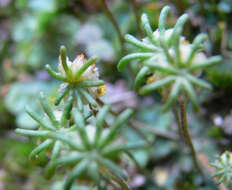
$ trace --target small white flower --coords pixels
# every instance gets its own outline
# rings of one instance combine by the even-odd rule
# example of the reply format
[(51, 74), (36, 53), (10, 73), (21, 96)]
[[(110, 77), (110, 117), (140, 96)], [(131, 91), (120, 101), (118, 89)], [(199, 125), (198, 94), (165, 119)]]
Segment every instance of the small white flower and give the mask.
[[(191, 51), (191, 47), (190, 44), (185, 44), (181, 43), (180, 48), (181, 60), (182, 62), (186, 62), (189, 56)], [(195, 53), (195, 54), (192, 60), (191, 64), (198, 64), (202, 62), (204, 62), (208, 59), (207, 58), (203, 52), (199, 52)]]
[(54, 115), (57, 121), (61, 121), (62, 115), (62, 111), (56, 110), (54, 111)]
[[(172, 34), (174, 30), (175, 29), (171, 28), (166, 30), (165, 29), (164, 36), (164, 40), (167, 41), (168, 41)], [(158, 41), (160, 37), (160, 33), (158, 28), (157, 30), (153, 32), (153, 35)], [(185, 37), (183, 36), (180, 37), (180, 42), (181, 42), (185, 41)]]
[[(164, 37), (165, 40), (168, 40), (172, 34), (174, 30), (175, 29), (172, 28), (165, 30)], [(153, 33), (154, 37), (157, 39), (161, 38), (160, 37), (160, 33), (158, 29), (154, 32)]]
[[(78, 82), (86, 80), (97, 80), (99, 79), (99, 75), (98, 70), (95, 65), (95, 64), (91, 65), (90, 65), (85, 71), (78, 79), (74, 79), (75, 82)], [(66, 61), (67, 65), (71, 71), (73, 77), (74, 77), (77, 71), (85, 64), (87, 60), (85, 58), (83, 54), (80, 55), (79, 54), (73, 62), (69, 60), (68, 56), (66, 59)], [(61, 73), (66, 76), (66, 74), (61, 61), (61, 57), (59, 57), (59, 64), (58, 68)]]
[[(99, 80), (99, 73), (97, 68), (94, 63), (88, 67), (80, 77), (76, 78), (75, 79), (75, 75), (80, 68), (85, 64), (87, 60), (85, 58), (83, 54), (79, 55), (78, 55), (74, 61), (70, 61), (68, 57), (66, 58), (66, 62), (68, 67), (71, 71), (71, 81), (75, 83), (75, 82), (79, 82), (87, 80), (93, 80), (91, 81)], [(97, 87), (89, 87), (85, 89), (90, 93), (93, 98), (96, 98), (104, 95), (106, 90), (106, 86), (104, 85)], [(59, 63), (58, 68), (61, 73), (65, 76), (66, 76), (66, 73), (64, 69), (61, 61), (61, 57), (59, 57)]]

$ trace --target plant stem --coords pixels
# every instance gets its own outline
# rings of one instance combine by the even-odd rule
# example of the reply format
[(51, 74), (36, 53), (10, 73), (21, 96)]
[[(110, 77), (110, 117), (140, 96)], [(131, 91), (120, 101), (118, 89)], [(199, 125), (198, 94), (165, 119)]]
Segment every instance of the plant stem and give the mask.
[(122, 49), (122, 52), (125, 52), (124, 41), (124, 39), (119, 26), (116, 20), (108, 7), (105, 1), (106, 0), (100, 0), (101, 4), (102, 7), (104, 11), (110, 20), (114, 27), (117, 33), (118, 37), (119, 38)]
[(178, 9), (180, 15), (184, 13), (184, 5), (182, 0), (178, 0), (176, 1)]
[(140, 36), (142, 33), (140, 22), (140, 16), (138, 8), (136, 4), (135, 0), (130, 0), (133, 10), (135, 15), (138, 28)]
[(187, 122), (186, 105), (184, 101), (180, 101), (179, 103), (180, 105), (181, 127), (187, 144), (188, 144), (191, 151), (192, 157), (194, 163), (196, 168), (197, 168), (201, 175), (204, 181), (205, 178), (204, 173), (202, 171), (200, 166), (199, 166), (197, 157), (196, 152), (193, 145), (190, 134), (189, 133), (187, 123)]
[(202, 15), (205, 15), (205, 9), (204, 4), (204, 0), (199, 0), (200, 2), (201, 11)]
[(184, 139), (184, 135), (181, 127), (181, 123), (180, 119), (176, 105), (176, 103), (174, 103), (172, 109), (174, 116), (175, 117), (178, 128), (179, 137), (180, 139)]

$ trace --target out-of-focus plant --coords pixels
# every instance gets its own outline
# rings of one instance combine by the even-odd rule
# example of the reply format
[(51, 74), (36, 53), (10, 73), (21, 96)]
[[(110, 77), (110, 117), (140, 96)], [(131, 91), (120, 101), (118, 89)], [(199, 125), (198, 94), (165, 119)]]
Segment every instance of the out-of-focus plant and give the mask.
[[(129, 189), (127, 185), (124, 181), (126, 174), (117, 164), (123, 152), (129, 155), (128, 151), (145, 147), (144, 142), (131, 143), (123, 144), (118, 135), (118, 131), (134, 112), (130, 109), (125, 110), (117, 117), (112, 119), (108, 119), (110, 106), (106, 105), (101, 108), (96, 101), (99, 95), (103, 95), (105, 91), (104, 82), (98, 79), (99, 75), (95, 66), (96, 58), (85, 59), (83, 55), (78, 56), (72, 63), (66, 55), (66, 50), (63, 45), (60, 50), (60, 62), (58, 67), (59, 72), (53, 71), (48, 64), (46, 67), (47, 71), (54, 77), (65, 83), (61, 85), (62, 90), (58, 94), (54, 105), (50, 105), (44, 93), (40, 93), (40, 103), (45, 114), (42, 116), (38, 114), (30, 108), (26, 107), (27, 112), (40, 126), (37, 130), (21, 129), (16, 129), (16, 133), (26, 136), (34, 136), (44, 140), (30, 153), (30, 158), (37, 157), (41, 151), (49, 150), (50, 160), (46, 169), (46, 176), (49, 178), (53, 176), (56, 168), (61, 165), (71, 165), (73, 169), (65, 181), (64, 190), (70, 190), (76, 179), (81, 179), (90, 180), (90, 184), (95, 184), (99, 189), (103, 188), (104, 184), (102, 179), (112, 180), (119, 184), (122, 189)], [(61, 107), (56, 107), (57, 104)], [(112, 114), (110, 118), (114, 117)]]
[[(165, 22), (170, 8), (166, 5), (162, 10), (160, 15), (158, 29), (154, 32), (153, 32), (146, 14), (143, 14), (141, 18), (143, 28), (147, 36), (141, 41), (128, 34), (125, 36), (125, 40), (129, 43), (137, 47), (138, 51), (125, 56), (120, 61), (118, 65), (118, 70), (122, 71), (128, 63), (137, 60), (139, 65), (139, 71), (136, 76), (135, 83), (135, 88), (140, 94), (144, 95), (152, 92), (158, 90), (161, 92), (163, 98), (166, 102), (164, 109), (165, 111), (173, 107), (176, 119), (178, 124), (180, 136), (189, 145), (194, 163), (196, 167), (203, 176), (203, 173), (198, 163), (195, 150), (188, 130), (187, 123), (186, 105), (190, 100), (196, 109), (199, 107), (196, 94), (194, 87), (198, 88), (200, 87), (208, 89), (212, 88), (210, 84), (199, 78), (202, 72), (202, 70), (220, 62), (222, 57), (218, 56), (214, 56), (209, 58), (201, 51), (205, 49), (203, 43), (207, 38), (207, 34), (199, 34), (193, 41), (193, 43), (188, 42), (181, 34), (184, 23), (188, 20), (188, 15), (184, 14), (177, 20), (176, 24), (173, 28), (167, 29), (165, 27)], [(180, 116), (176, 108), (176, 102), (178, 102), (180, 107)]]
[(221, 155), (219, 156), (217, 160), (213, 163), (211, 165), (216, 168), (216, 173), (212, 176), (215, 177), (218, 179), (218, 184), (224, 183), (228, 186), (231, 185), (232, 175), (232, 153), (228, 151), (226, 151)]
[[(39, 81), (33, 80), (34, 81), (20, 82), (14, 83), (10, 88), (4, 100), (6, 107), (12, 114), (16, 115), (16, 125), (22, 128), (36, 128), (38, 127), (36, 123), (27, 115), (24, 109), (25, 105), (30, 104), (31, 108), (32, 108), (38, 112), (40, 112), (39, 106), (37, 102), (32, 100), (37, 97), (38, 93), (42, 90), (48, 92), (46, 93), (51, 94), (51, 92), (54, 88), (52, 83), (44, 84), (45, 83)], [(49, 88), (48, 85), (53, 86)], [(33, 103), (30, 102), (33, 101)]]
[(231, 59), (225, 59), (222, 64), (218, 65), (215, 66), (207, 70), (206, 72), (208, 80), (218, 89), (226, 91), (231, 91), (231, 89), (230, 87), (232, 83), (232, 68)]

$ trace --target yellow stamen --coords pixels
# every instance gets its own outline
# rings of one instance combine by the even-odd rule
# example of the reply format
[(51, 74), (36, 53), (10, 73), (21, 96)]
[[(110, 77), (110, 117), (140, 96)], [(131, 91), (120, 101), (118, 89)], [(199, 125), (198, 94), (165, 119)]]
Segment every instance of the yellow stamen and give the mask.
[(185, 40), (181, 43), (184, 45), (188, 45), (189, 43), (189, 41), (187, 40)]
[(55, 102), (56, 98), (55, 97), (51, 97), (49, 99), (51, 102)]
[(82, 53), (83, 54), (77, 55), (77, 58), (82, 59), (86, 58), (84, 57), (86, 56)]
[(80, 58), (85, 58), (85, 55), (82, 53), (80, 56)]
[(106, 85), (101, 85), (103, 86), (99, 86), (97, 89), (97, 96), (101, 96), (105, 95), (106, 91)]
[(148, 78), (146, 82), (146, 84), (149, 84), (155, 81), (156, 80), (155, 76), (152, 76), (148, 77)]

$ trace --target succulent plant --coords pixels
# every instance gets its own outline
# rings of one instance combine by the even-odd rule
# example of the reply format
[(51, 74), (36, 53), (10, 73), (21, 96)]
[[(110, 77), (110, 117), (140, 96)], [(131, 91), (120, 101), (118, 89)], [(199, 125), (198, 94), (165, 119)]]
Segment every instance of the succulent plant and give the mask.
[(228, 151), (226, 151), (220, 156), (219, 156), (217, 160), (213, 163), (211, 165), (216, 168), (216, 173), (212, 176), (218, 178), (218, 184), (220, 184), (224, 182), (227, 186), (231, 185), (232, 175), (232, 153)]
[[(21, 129), (16, 129), (16, 133), (26, 136), (38, 137), (43, 140), (30, 154), (30, 158), (37, 157), (41, 151), (50, 150), (50, 160), (47, 166), (45, 174), (49, 178), (53, 176), (57, 167), (61, 165), (72, 166), (72, 170), (65, 181), (64, 190), (70, 190), (76, 179), (84, 179), (89, 181), (93, 184), (97, 185), (98, 189), (102, 189), (102, 185), (105, 178), (112, 180), (119, 184), (124, 189), (129, 189), (124, 180), (126, 175), (123, 171), (117, 164), (120, 160), (123, 152), (131, 156), (128, 151), (140, 148), (144, 148), (146, 145), (144, 142), (126, 143), (120, 140), (118, 132), (119, 130), (133, 114), (133, 110), (127, 109), (118, 116), (113, 115), (109, 112), (110, 106), (105, 104), (103, 107), (97, 106), (94, 114), (90, 106), (84, 106), (82, 99), (75, 92), (82, 92), (87, 101), (91, 104), (96, 100), (97, 96), (91, 96), (88, 91), (93, 87), (104, 84), (101, 80), (95, 80), (98, 76), (91, 80), (89, 79), (91, 74), (95, 75), (91, 66), (96, 59), (83, 62), (81, 66), (77, 65), (80, 60), (83, 61), (83, 57), (78, 57), (74, 63), (68, 61), (64, 53), (65, 49), (63, 46), (61, 49), (61, 57), (62, 61), (60, 67), (61, 73), (56, 73), (46, 66), (51, 75), (67, 83), (67, 87), (66, 93), (61, 92), (62, 96), (59, 93), (55, 104), (59, 104), (63, 99), (63, 106), (59, 105), (59, 107), (49, 105), (44, 93), (40, 92), (40, 102), (45, 116), (41, 116), (26, 106), (27, 113), (41, 126), (37, 130)], [(69, 64), (65, 64), (65, 59)], [(63, 98), (66, 94), (67, 98)]]
[[(53, 144), (54, 144), (50, 161), (46, 169), (46, 175), (49, 179), (53, 175), (57, 166), (62, 165), (73, 165), (74, 167), (71, 173), (67, 178), (65, 184), (65, 190), (70, 189), (75, 179), (86, 174), (100, 187), (100, 175), (107, 176), (105, 177), (112, 175), (117, 177), (120, 183), (124, 183), (121, 179), (126, 178), (125, 173), (113, 162), (120, 159), (121, 153), (125, 153), (130, 150), (141, 148), (143, 148), (147, 145), (142, 142), (123, 144), (117, 142), (115, 138), (119, 129), (124, 123), (133, 113), (132, 109), (127, 109), (118, 116), (110, 128), (104, 128), (104, 121), (108, 113), (110, 107), (106, 104), (98, 113), (96, 117), (96, 127), (91, 124), (86, 124), (84, 115), (75, 107), (72, 111), (72, 116), (75, 122), (71, 127), (67, 128), (63, 125), (52, 118), (51, 114), (49, 114), (49, 118), (53, 121), (53, 125), (49, 126), (45, 120), (38, 118), (34, 112), (27, 110), (27, 111), (41, 126), (41, 130), (35, 131), (36, 130), (18, 129), (15, 131), (21, 135), (30, 136), (36, 136), (46, 140), (33, 150), (30, 157), (33, 157)], [(63, 154), (59, 156), (59, 153), (62, 147)], [(70, 114), (70, 111), (65, 112)], [(45, 112), (47, 113), (46, 107)]]
[[(129, 54), (121, 59), (118, 65), (118, 70), (122, 71), (128, 63), (134, 60), (138, 60), (140, 66), (140, 70), (137, 74), (135, 81), (135, 88), (140, 94), (144, 95), (157, 90), (161, 90), (161, 94), (165, 97), (168, 96), (164, 110), (169, 109), (175, 100), (189, 98), (196, 108), (198, 107), (197, 97), (193, 86), (211, 89), (211, 85), (203, 80), (199, 78), (201, 71), (206, 68), (220, 62), (222, 57), (218, 56), (209, 57), (208, 59), (202, 51), (204, 48), (203, 43), (207, 38), (207, 34), (200, 34), (194, 39), (191, 45), (181, 34), (184, 23), (188, 20), (188, 15), (184, 14), (177, 20), (176, 24), (173, 28), (167, 29), (165, 27), (165, 20), (170, 9), (167, 5), (162, 10), (160, 16), (158, 29), (154, 32), (153, 32), (146, 14), (141, 15), (141, 19), (142, 25), (147, 37), (141, 41), (128, 34), (125, 36), (125, 40), (129, 43), (135, 46), (138, 50), (138, 52)], [(143, 85), (146, 81), (147, 84)]]
[(55, 105), (59, 105), (62, 99), (67, 95), (71, 95), (75, 99), (77, 99), (79, 109), (82, 109), (82, 104), (87, 102), (95, 107), (97, 106), (97, 101), (96, 103), (95, 98), (101, 96), (105, 94), (106, 88), (103, 80), (99, 80), (99, 74), (97, 69), (95, 65), (97, 58), (96, 57), (86, 60), (83, 54), (77, 56), (73, 62), (70, 61), (66, 54), (66, 49), (63, 45), (60, 49), (59, 66), (58, 65), (59, 72), (55, 72), (50, 66), (51, 65), (46, 65), (46, 69), (50, 75), (64, 82), (61, 88), (60, 92), (55, 101)]

